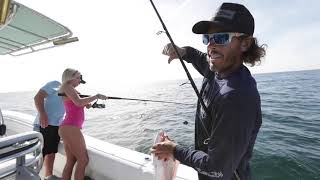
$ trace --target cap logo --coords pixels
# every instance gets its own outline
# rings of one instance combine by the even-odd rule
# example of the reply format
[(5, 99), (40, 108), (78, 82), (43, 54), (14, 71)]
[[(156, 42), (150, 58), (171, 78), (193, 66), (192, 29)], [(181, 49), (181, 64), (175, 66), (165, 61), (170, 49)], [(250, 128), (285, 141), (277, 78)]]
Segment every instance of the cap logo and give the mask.
[(216, 16), (216, 18), (219, 17), (228, 19), (232, 20), (236, 12), (235, 11), (227, 10), (220, 9), (216, 14), (215, 18)]

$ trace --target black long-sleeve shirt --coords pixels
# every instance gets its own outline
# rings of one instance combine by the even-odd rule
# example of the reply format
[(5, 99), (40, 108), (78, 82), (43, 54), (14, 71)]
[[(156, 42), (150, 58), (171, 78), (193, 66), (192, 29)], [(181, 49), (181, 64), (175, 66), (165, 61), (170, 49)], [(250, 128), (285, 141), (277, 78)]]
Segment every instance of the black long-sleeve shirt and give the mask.
[[(247, 68), (243, 64), (235, 71), (226, 78), (220, 79), (214, 72), (210, 70), (207, 60), (207, 54), (201, 52), (191, 47), (186, 47), (187, 52), (183, 59), (192, 64), (204, 78), (200, 94), (209, 112), (209, 116), (204, 110), (198, 102), (195, 120), (195, 150), (177, 145), (175, 150), (174, 155), (181, 163), (192, 167), (199, 172), (199, 180), (211, 180), (215, 179), (224, 180), (229, 180), (235, 177), (235, 171), (239, 176), (241, 180), (251, 180), (250, 166), (249, 162), (251, 158), (255, 141), (262, 122), (260, 96), (256, 86), (256, 82)], [(209, 139), (208, 144), (203, 143), (208, 137)], [(204, 126), (209, 132), (209, 136), (205, 132)]]

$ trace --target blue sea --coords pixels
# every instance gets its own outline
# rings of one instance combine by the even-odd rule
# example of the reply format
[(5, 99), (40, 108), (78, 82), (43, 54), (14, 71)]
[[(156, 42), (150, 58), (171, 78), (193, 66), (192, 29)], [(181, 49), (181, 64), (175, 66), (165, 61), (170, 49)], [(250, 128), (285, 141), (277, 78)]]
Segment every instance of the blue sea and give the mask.
[[(262, 102), (263, 123), (256, 142), (252, 164), (253, 180), (320, 180), (320, 70), (303, 71), (263, 74), (253, 74), (257, 82)], [(184, 84), (188, 80), (176, 80), (172, 81), (163, 81), (145, 85), (130, 90), (128, 94), (123, 93), (123, 97), (169, 101), (191, 104), (192, 105), (183, 105), (147, 102), (116, 100), (105, 101), (106, 109), (87, 109), (84, 129), (85, 133), (100, 139), (144, 153), (149, 153), (155, 133), (162, 129), (168, 133), (176, 142), (185, 146), (193, 146), (194, 140), (194, 120), (197, 98), (190, 84)], [(36, 92), (16, 92), (0, 94), (0, 108), (10, 110), (16, 110), (35, 115), (36, 111), (32, 100)], [(201, 86), (201, 79), (195, 79), (197, 86)]]

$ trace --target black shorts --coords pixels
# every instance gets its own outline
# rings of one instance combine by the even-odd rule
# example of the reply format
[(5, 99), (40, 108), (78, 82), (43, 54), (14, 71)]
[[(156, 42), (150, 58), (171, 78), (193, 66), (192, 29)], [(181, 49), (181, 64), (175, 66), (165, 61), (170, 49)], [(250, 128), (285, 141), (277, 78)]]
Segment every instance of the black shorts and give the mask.
[(44, 140), (44, 145), (42, 150), (43, 156), (43, 157), (48, 154), (55, 153), (59, 152), (58, 151), (58, 146), (60, 141), (60, 137), (58, 134), (58, 132), (59, 126), (52, 126), (50, 125), (45, 128), (40, 127), (40, 132), (43, 136)]

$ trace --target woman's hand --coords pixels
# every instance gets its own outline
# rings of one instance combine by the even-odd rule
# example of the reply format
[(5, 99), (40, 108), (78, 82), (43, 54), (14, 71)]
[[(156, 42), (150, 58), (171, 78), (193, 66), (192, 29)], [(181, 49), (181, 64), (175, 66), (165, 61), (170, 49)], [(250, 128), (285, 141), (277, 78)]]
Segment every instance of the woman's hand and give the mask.
[(97, 93), (99, 94), (96, 95), (97, 99), (105, 100), (109, 98), (108, 97), (102, 94)]
[(91, 103), (88, 104), (84, 106), (87, 108), (88, 109), (92, 107)]

